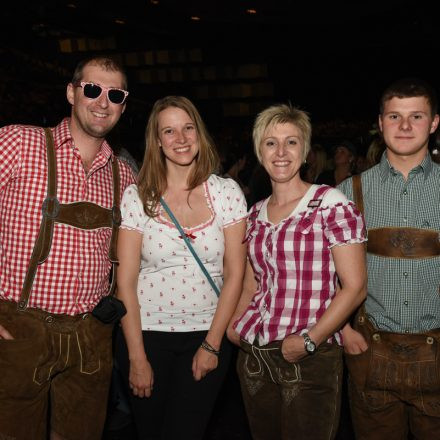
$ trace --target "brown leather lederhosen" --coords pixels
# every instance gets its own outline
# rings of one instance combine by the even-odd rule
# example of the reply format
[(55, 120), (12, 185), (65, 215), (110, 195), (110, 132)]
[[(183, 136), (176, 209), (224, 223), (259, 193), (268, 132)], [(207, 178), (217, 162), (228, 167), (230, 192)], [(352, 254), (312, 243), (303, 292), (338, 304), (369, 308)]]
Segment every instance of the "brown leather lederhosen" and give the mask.
[[(397, 333), (378, 329), (366, 313), (364, 305), (361, 305), (355, 317), (352, 327), (360, 333), (367, 342), (368, 349), (359, 354), (345, 354), (345, 359), (349, 374), (349, 388), (351, 415), (356, 437), (365, 439), (388, 438), (407, 438), (409, 428), (417, 438), (431, 438), (433, 432), (439, 432), (440, 424), (440, 408), (438, 396), (440, 391), (440, 329), (433, 329), (420, 333)], [(412, 259), (420, 259), (433, 258), (440, 255), (440, 247), (438, 231), (404, 227), (369, 228), (366, 249), (368, 253), (387, 258)], [(353, 198), (359, 210), (364, 213), (361, 176), (354, 176), (353, 181)]]
[[(440, 417), (438, 398), (432, 395), (432, 390), (438, 389), (438, 384), (434, 378), (436, 377), (437, 353), (440, 343), (440, 328), (416, 334), (390, 332), (377, 329), (366, 314), (365, 307), (361, 306), (357, 313), (353, 323), (354, 329), (361, 333), (368, 343), (369, 349), (360, 355), (346, 355), (346, 361), (352, 382), (367, 404), (372, 408), (383, 406), (400, 397), (416, 407), (424, 408), (421, 413)], [(372, 254), (390, 258), (401, 258), (412, 259), (431, 258), (440, 255), (440, 246), (438, 238), (438, 231), (410, 228), (389, 227), (368, 229), (368, 237), (367, 252)], [(353, 176), (353, 198), (359, 210), (364, 213), (361, 175)], [(363, 426), (362, 418), (352, 414), (357, 425)], [(369, 389), (364, 394), (363, 389)]]
[(112, 161), (113, 185), (113, 209), (107, 209), (90, 202), (78, 202), (67, 204), (60, 204), (57, 198), (56, 157), (52, 133), (49, 128), (45, 128), (48, 173), (47, 195), (42, 206), (42, 219), (39, 232), (34, 247), (17, 307), (20, 312), (27, 309), (33, 282), (38, 265), (43, 263), (48, 257), (51, 246), (54, 226), (55, 222), (67, 224), (77, 228), (89, 230), (105, 227), (112, 227), (112, 232), (109, 249), (109, 259), (113, 266), (112, 282), (110, 290), (110, 295), (114, 292), (116, 276), (116, 267), (117, 263), (116, 248), (118, 229), (121, 222), (120, 203), (120, 179), (118, 163), (116, 157)]

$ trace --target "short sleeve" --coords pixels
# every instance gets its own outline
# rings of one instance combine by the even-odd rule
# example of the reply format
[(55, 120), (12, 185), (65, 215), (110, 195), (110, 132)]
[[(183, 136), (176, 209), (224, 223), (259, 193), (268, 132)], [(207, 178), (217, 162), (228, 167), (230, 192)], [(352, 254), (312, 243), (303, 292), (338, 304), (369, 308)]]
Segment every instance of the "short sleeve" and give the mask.
[(135, 230), (143, 233), (145, 223), (147, 218), (143, 208), (143, 205), (139, 197), (138, 193), (138, 189), (136, 185), (132, 184), (127, 187), (124, 191), (121, 203), (121, 210), (122, 220), (121, 227), (127, 229)]
[(233, 179), (220, 177), (212, 175), (207, 183), (211, 186), (210, 191), (212, 191), (212, 197), (215, 208), (217, 214), (221, 216), (223, 227), (228, 227), (246, 218), (247, 216), (247, 206), (245, 197), (240, 187)]
[(362, 215), (355, 206), (353, 202), (349, 201), (339, 190), (332, 188), (323, 198), (322, 216), (324, 224), (324, 233), (330, 244), (330, 248), (336, 245), (359, 243), (366, 241), (366, 234), (365, 223)]

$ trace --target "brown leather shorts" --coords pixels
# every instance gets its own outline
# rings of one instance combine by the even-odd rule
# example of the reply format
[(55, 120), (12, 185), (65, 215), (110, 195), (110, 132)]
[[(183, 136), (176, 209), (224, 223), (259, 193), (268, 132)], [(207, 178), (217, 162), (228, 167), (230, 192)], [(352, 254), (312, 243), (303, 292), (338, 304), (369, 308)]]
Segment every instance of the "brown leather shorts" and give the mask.
[(365, 352), (357, 355), (345, 355), (346, 362), (350, 375), (350, 380), (364, 400), (364, 404), (373, 411), (382, 409), (397, 399), (419, 409), (421, 413), (429, 416), (440, 417), (440, 406), (439, 402), (440, 388), (440, 328), (421, 334), (404, 334), (381, 331), (377, 330), (361, 310), (356, 316), (354, 328), (363, 335), (369, 346)]
[(315, 354), (305, 357), (294, 363), (286, 361), (281, 351), (282, 341), (276, 341), (260, 347), (256, 342), (252, 345), (242, 340), (237, 362), (237, 370), (242, 392), (243, 399), (253, 439), (334, 439), (339, 421), (342, 374), (342, 349), (336, 344), (321, 343)]
[[(111, 344), (112, 326), (103, 324), (87, 313), (76, 316), (50, 314), (36, 309), (28, 309), (19, 313), (15, 303), (0, 300), (0, 323), (14, 336), (13, 340), (0, 339), (0, 439), (45, 439), (48, 427), (65, 438), (86, 439), (100, 439), (105, 419), (107, 397), (112, 365), (112, 355)], [(47, 415), (50, 404), (50, 421)]]

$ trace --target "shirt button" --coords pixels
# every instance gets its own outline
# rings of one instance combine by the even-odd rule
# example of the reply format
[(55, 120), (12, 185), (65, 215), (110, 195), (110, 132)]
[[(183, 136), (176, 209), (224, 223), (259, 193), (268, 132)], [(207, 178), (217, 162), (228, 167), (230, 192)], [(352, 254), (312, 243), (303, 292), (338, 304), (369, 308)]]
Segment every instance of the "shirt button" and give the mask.
[(407, 221), (407, 217), (405, 215), (403, 218), (404, 223), (405, 222)]
[(267, 250), (266, 255), (267, 256), (265, 257), (270, 258), (270, 254)]
[(407, 328), (404, 332), (407, 334), (411, 333), (410, 332)]
[(403, 274), (405, 278), (408, 277), (408, 272), (404, 272)]
[(408, 194), (407, 190), (404, 190), (403, 193), (403, 195), (407, 195)]
[(408, 306), (408, 301), (404, 301), (404, 305), (407, 306)]

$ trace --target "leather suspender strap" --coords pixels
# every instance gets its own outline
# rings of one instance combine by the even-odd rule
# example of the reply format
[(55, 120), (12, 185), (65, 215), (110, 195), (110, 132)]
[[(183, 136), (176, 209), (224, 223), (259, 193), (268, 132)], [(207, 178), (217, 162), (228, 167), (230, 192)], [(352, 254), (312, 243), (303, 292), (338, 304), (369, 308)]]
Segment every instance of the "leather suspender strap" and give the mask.
[(118, 264), (117, 253), (117, 241), (119, 229), (122, 218), (120, 208), (120, 181), (119, 166), (116, 157), (113, 157), (112, 163), (113, 181), (113, 205), (111, 213), (112, 213), (112, 232), (109, 249), (109, 258), (112, 264), (111, 283), (109, 295), (114, 295), (116, 291), (117, 268)]
[(117, 250), (116, 250), (119, 227), (121, 223), (122, 218), (120, 208), (120, 177), (118, 161), (114, 156), (112, 162), (113, 184), (113, 205), (111, 213), (112, 215), (112, 233), (109, 250), (109, 258), (112, 263), (117, 263)]
[(360, 212), (364, 215), (364, 209), (363, 198), (362, 185), (361, 176), (362, 175), (358, 174), (352, 177), (353, 195), (354, 201), (356, 206)]
[(59, 204), (56, 198), (56, 164), (54, 151), (53, 138), (50, 128), (45, 128), (48, 170), (47, 189), (47, 196), (43, 203), (42, 210), (43, 214), (38, 235), (35, 243), (23, 285), (18, 305), (18, 310), (26, 310), (31, 290), (38, 264), (42, 263), (47, 258), (50, 248), (53, 231), (53, 215), (59, 208)]
[(39, 240), (41, 236), (41, 250), (39, 255), (38, 264), (43, 263), (47, 258), (50, 251), (52, 240), (54, 223), (54, 219), (58, 216), (60, 208), (59, 202), (57, 198), (57, 178), (56, 157), (52, 132), (49, 128), (45, 128), (47, 157), (48, 169), (47, 196), (43, 203), (42, 210), (43, 215), (42, 220), (43, 232), (40, 229)]
[(112, 280), (110, 294), (115, 291), (117, 257), (116, 248), (118, 229), (121, 222), (120, 201), (120, 178), (118, 162), (116, 158), (112, 158), (113, 192), (113, 208), (109, 210), (89, 202), (80, 202), (69, 204), (60, 204), (57, 198), (56, 158), (53, 137), (50, 128), (45, 128), (47, 159), (47, 195), (42, 206), (42, 218), (39, 231), (31, 257), (18, 304), (18, 310), (26, 310), (31, 290), (37, 269), (37, 266), (45, 261), (49, 254), (52, 242), (54, 222), (65, 223), (83, 229), (94, 229), (102, 227), (112, 227), (112, 234), (109, 247), (109, 258), (113, 266)]

